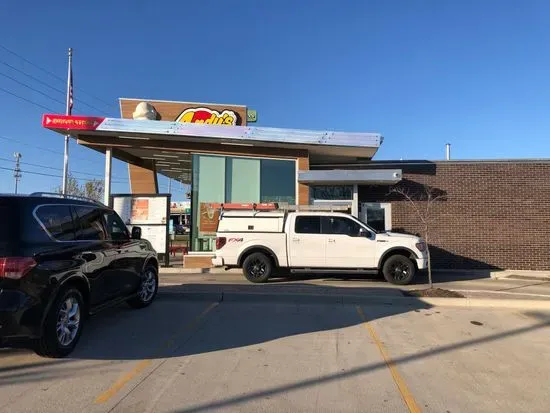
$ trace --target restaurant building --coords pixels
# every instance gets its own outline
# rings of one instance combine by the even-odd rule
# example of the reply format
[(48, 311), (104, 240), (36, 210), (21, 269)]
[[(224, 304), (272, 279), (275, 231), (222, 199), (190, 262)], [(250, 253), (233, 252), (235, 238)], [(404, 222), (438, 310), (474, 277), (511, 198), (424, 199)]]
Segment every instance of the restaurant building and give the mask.
[(550, 160), (436, 161), (378, 161), (372, 160), (383, 141), (381, 134), (283, 129), (251, 126), (257, 115), (244, 106), (134, 99), (120, 99), (121, 118), (104, 118), (44, 115), (43, 126), (61, 133), (70, 133), (80, 144), (106, 154), (106, 197), (110, 190), (110, 164), (112, 157), (128, 162), (131, 192), (135, 194), (158, 193), (157, 173), (191, 186), (191, 249), (183, 264), (188, 267), (205, 267), (210, 265), (219, 210), (216, 206), (222, 203), (275, 202), (281, 205), (339, 205), (377, 229), (422, 233), (423, 228), (411, 201), (390, 192), (395, 187), (404, 188), (418, 206), (425, 206), (422, 195), (426, 190), (439, 195), (431, 210), (430, 242), (434, 266), (441, 268), (484, 268), (546, 270), (550, 265), (550, 239), (547, 235), (550, 224)]

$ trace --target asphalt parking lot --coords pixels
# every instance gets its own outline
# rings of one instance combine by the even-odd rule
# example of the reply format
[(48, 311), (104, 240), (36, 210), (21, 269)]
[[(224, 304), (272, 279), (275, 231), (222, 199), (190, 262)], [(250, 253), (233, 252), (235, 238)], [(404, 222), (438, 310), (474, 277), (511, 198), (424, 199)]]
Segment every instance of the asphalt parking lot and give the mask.
[(0, 349), (0, 412), (208, 412), (212, 411), (267, 412), (357, 412), (361, 411), (416, 412), (547, 412), (550, 399), (547, 378), (550, 374), (550, 312), (518, 311), (414, 306), (384, 306), (262, 302), (232, 302), (182, 301), (178, 294), (161, 294), (151, 307), (138, 311), (123, 307), (107, 311), (91, 319), (76, 350), (70, 358), (59, 360), (42, 359), (27, 350)]

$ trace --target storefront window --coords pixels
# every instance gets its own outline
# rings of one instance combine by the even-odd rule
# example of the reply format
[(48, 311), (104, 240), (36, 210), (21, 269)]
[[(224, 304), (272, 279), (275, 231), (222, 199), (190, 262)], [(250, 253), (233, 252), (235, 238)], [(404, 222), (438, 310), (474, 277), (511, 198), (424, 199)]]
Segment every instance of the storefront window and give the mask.
[(192, 251), (212, 251), (215, 243), (215, 234), (220, 210), (211, 204), (223, 203), (274, 202), (295, 204), (296, 176), (296, 164), (294, 160), (279, 160), (252, 158), (203, 155), (193, 155), (192, 200)]
[(351, 200), (353, 197), (353, 186), (349, 185), (341, 185), (339, 186), (312, 186), (310, 189), (310, 195), (313, 200)]
[(295, 161), (283, 160), (261, 159), (261, 169), (260, 202), (270, 202), (287, 203), (290, 205), (295, 205), (296, 187), (296, 165)]

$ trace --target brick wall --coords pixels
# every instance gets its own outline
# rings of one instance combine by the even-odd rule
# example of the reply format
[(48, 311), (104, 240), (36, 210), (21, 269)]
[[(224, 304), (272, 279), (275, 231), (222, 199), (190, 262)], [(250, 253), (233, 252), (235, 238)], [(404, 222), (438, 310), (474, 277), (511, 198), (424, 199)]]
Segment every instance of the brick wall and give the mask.
[[(446, 193), (446, 200), (433, 205), (433, 222), (430, 233), (433, 263), (434, 268), (484, 268), (542, 270), (550, 270), (550, 162), (473, 162), (444, 161), (429, 163), (407, 164), (371, 163), (369, 168), (402, 168), (403, 180), (401, 184), (414, 192), (422, 189), (424, 184)], [(422, 233), (422, 227), (410, 204), (405, 201), (396, 199), (394, 195), (388, 195), (390, 186), (363, 186), (358, 189), (360, 202), (392, 201), (392, 229), (414, 233)]]

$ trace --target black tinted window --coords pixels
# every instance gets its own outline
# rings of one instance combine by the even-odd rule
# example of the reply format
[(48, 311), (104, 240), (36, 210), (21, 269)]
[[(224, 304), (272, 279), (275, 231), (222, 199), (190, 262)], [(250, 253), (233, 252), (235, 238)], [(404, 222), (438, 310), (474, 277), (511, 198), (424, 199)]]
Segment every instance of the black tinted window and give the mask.
[(50, 205), (48, 206), (40, 206), (36, 212), (36, 216), (52, 237), (60, 241), (70, 241), (75, 239), (75, 230), (70, 207), (65, 205)]
[(107, 239), (102, 221), (103, 217), (102, 218), (103, 211), (92, 207), (80, 206), (76, 206), (74, 209), (79, 221), (79, 227), (77, 233), (77, 240), (103, 240)]
[(295, 223), (295, 233), (305, 233), (320, 234), (321, 232), (320, 216), (297, 216)]
[(107, 231), (108, 237), (112, 240), (125, 240), (129, 238), (126, 226), (124, 224), (117, 214), (113, 212), (108, 212), (104, 214)]
[(363, 228), (357, 222), (348, 218), (342, 217), (326, 217), (323, 223), (323, 233), (326, 234), (341, 235), (358, 236), (360, 228)]

